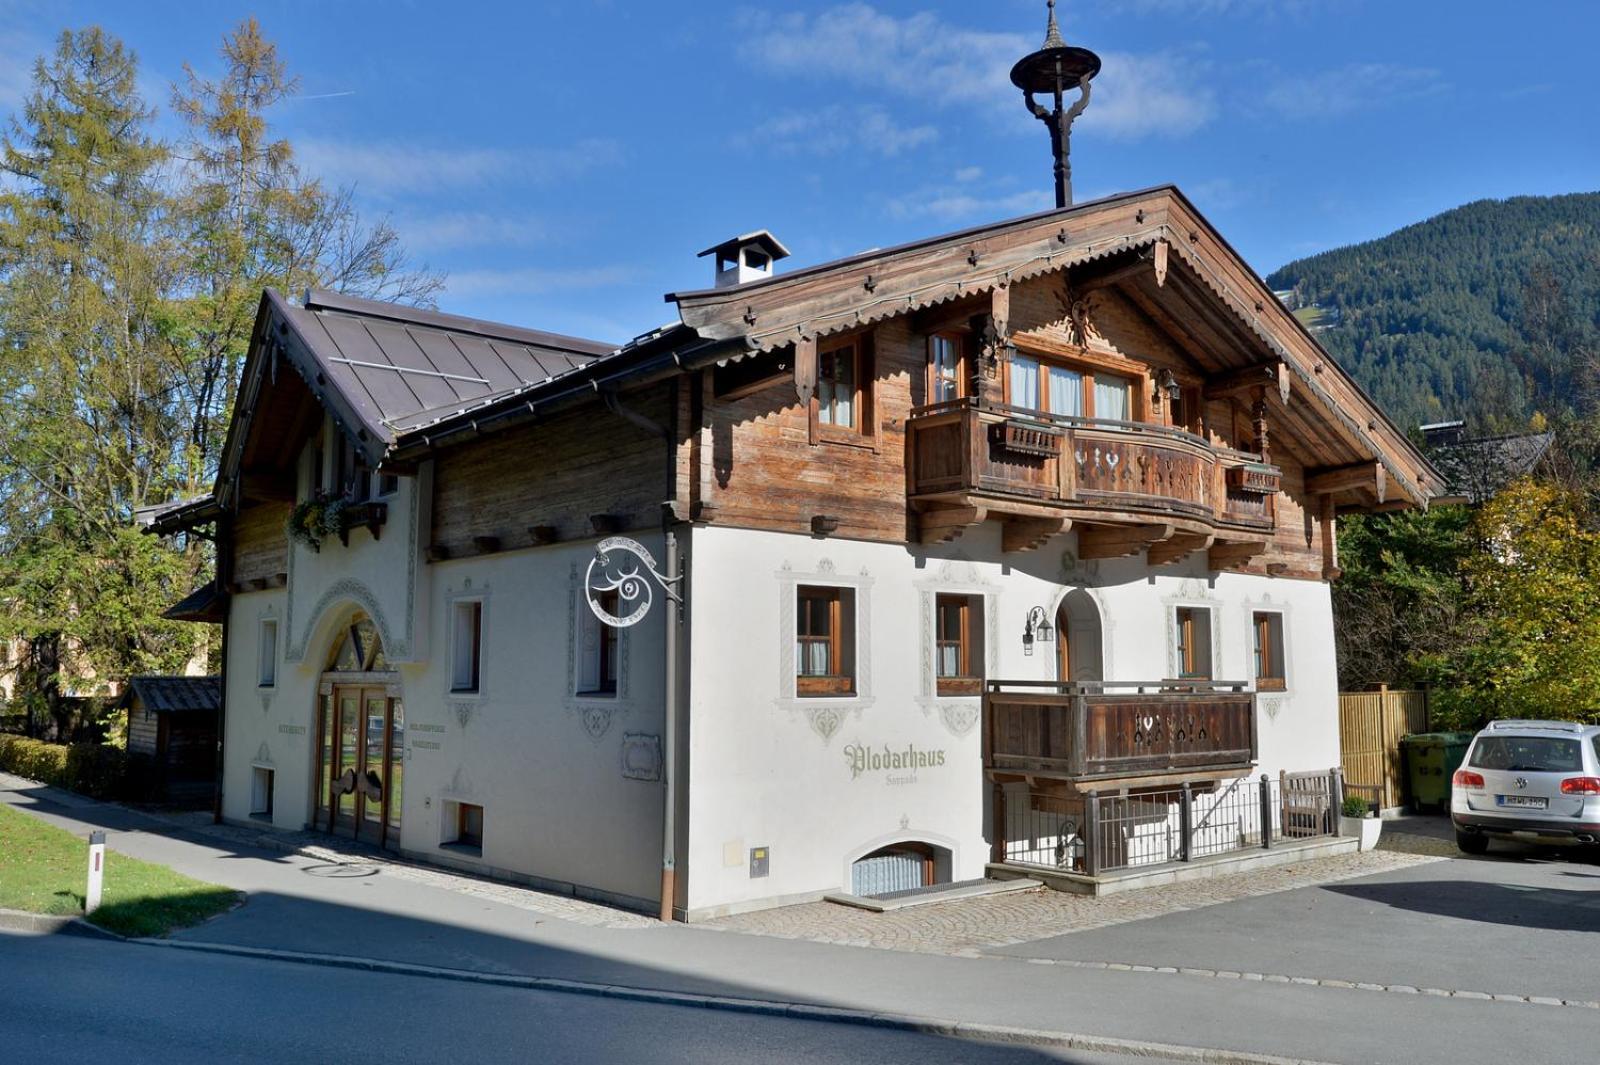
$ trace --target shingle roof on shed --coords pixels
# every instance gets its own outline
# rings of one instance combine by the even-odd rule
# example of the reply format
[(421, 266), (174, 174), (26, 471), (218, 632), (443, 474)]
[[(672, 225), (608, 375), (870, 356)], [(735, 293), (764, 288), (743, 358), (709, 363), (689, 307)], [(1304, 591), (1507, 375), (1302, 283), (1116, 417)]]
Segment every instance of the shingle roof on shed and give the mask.
[(121, 705), (129, 705), (136, 697), (147, 710), (158, 713), (217, 712), (221, 704), (221, 677), (214, 676), (140, 675), (129, 678), (128, 687), (120, 701)]

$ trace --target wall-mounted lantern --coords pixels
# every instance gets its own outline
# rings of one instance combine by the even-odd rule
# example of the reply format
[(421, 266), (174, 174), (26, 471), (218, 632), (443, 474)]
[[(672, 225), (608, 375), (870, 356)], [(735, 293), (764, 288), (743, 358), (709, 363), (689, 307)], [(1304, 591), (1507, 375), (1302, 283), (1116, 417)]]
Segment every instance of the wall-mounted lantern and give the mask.
[(1023, 648), (1025, 656), (1033, 656), (1035, 641), (1048, 643), (1053, 641), (1055, 636), (1054, 628), (1049, 621), (1048, 615), (1042, 607), (1034, 606), (1028, 614), (1023, 635)]
[(1171, 404), (1177, 404), (1182, 398), (1182, 389), (1181, 385), (1171, 370), (1163, 367), (1157, 374), (1155, 399), (1158, 406), (1164, 397)]

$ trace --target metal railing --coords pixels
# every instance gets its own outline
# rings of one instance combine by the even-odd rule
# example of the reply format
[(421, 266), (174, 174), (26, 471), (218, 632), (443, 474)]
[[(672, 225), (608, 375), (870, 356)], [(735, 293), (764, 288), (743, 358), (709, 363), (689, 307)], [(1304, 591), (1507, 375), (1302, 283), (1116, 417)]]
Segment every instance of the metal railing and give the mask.
[(1185, 862), (1254, 849), (1268, 849), (1281, 842), (1332, 836), (1337, 832), (1341, 786), (1338, 769), (1323, 773), (1264, 775), (1223, 781), (1187, 783), (1175, 788), (1090, 792), (1075, 796), (1035, 792), (1008, 796), (1000, 784), (995, 791), (998, 832), (995, 858), (1006, 863), (1094, 875)]

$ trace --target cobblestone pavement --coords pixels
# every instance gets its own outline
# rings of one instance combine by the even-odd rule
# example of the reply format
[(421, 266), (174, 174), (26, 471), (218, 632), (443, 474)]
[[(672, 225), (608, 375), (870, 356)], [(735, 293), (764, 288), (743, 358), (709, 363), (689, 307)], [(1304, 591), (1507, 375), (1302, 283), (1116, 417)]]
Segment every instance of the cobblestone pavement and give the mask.
[(232, 845), (278, 850), (334, 864), (380, 868), (385, 875), (480, 898), (581, 925), (612, 928), (640, 928), (657, 926), (659, 921), (643, 915), (578, 898), (480, 878), (405, 861), (375, 848), (335, 840), (322, 833), (261, 831), (244, 826), (212, 824), (210, 812), (180, 813), (150, 813), (156, 819)]
[(1209, 906), (1255, 896), (1341, 881), (1440, 860), (1438, 855), (1410, 853), (1390, 849), (1340, 855), (1261, 870), (1149, 888), (1097, 898), (1044, 889), (919, 906), (880, 914), (822, 901), (720, 918), (697, 927), (733, 932), (893, 950), (977, 957), (983, 950)]
[(1430, 856), (1445, 858), (1459, 857), (1460, 853), (1453, 840), (1411, 833), (1392, 831), (1386, 827), (1379, 841), (1378, 850), (1391, 853)]

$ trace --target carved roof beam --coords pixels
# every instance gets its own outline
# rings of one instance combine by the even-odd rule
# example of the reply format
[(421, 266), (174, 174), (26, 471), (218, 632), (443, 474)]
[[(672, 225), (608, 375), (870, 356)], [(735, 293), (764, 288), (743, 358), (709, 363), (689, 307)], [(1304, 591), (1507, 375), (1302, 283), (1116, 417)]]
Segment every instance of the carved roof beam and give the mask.
[(1372, 496), (1377, 504), (1386, 503), (1387, 487), (1387, 471), (1383, 464), (1377, 461), (1369, 461), (1338, 467), (1308, 470), (1305, 482), (1307, 493), (1314, 495), (1331, 495), (1352, 491), (1358, 491)]

